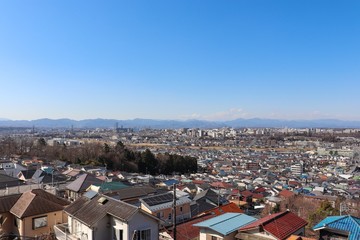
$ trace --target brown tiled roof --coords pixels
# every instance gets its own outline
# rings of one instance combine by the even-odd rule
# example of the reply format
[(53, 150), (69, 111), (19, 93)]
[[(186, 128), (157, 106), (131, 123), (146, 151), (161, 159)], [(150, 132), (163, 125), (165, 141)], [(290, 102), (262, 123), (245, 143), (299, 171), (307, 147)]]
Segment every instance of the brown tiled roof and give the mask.
[(63, 210), (65, 206), (69, 204), (69, 202), (63, 199), (57, 197), (45, 191), (40, 189), (28, 191), (21, 195), (17, 201), (9, 211), (17, 217), (22, 218), (42, 214)]
[(0, 214), (3, 213), (9, 212), (10, 210), (19, 198), (22, 195), (20, 194), (16, 194), (14, 195), (4, 196), (0, 197)]
[[(125, 221), (129, 220), (136, 212), (143, 211), (139, 209), (139, 208), (121, 201), (119, 201), (104, 195), (98, 195), (91, 199), (84, 196), (80, 197), (73, 203), (64, 210), (67, 214), (79, 220), (89, 227), (91, 227), (108, 214)], [(97, 201), (102, 197), (107, 200), (102, 204)], [(150, 215), (152, 218), (156, 218)]]

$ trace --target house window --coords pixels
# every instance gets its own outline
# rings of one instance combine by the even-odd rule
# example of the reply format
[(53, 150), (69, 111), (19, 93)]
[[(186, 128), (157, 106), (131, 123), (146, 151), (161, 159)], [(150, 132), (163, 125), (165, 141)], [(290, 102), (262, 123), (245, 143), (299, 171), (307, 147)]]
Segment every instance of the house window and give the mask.
[(211, 236), (211, 240), (219, 240), (222, 239), (215, 236)]
[(33, 225), (33, 229), (36, 229), (47, 226), (47, 216), (40, 216), (42, 217), (33, 218), (32, 221)]
[(147, 230), (142, 230), (136, 231), (135, 236), (135, 238), (133, 239), (140, 240), (150, 240), (151, 238), (151, 230), (149, 229), (145, 229)]
[(113, 228), (113, 240), (124, 240), (123, 237), (123, 231), (124, 230), (120, 229)]
[(170, 212), (168, 215), (168, 219), (171, 220), (172, 218), (172, 214)]
[(180, 212), (184, 211), (183, 210), (183, 207), (180, 207)]

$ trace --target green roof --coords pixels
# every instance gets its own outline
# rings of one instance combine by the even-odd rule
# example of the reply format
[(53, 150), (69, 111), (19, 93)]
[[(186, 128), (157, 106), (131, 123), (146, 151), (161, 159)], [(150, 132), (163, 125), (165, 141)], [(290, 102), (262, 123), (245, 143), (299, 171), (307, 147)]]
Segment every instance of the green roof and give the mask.
[(96, 183), (98, 184), (94, 184), (92, 185), (100, 187), (100, 190), (105, 191), (112, 191), (122, 189), (130, 187), (129, 186), (121, 182), (105, 182), (100, 184)]

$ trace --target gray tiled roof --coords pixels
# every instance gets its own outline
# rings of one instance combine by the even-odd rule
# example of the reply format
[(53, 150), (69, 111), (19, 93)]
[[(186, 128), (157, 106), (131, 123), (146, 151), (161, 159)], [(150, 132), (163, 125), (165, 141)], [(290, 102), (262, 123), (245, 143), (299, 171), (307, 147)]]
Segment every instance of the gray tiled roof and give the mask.
[[(90, 227), (94, 225), (108, 214), (120, 219), (124, 221), (128, 221), (132, 216), (140, 210), (140, 209), (132, 205), (111, 198), (104, 195), (99, 195), (91, 199), (89, 199), (83, 196), (78, 199), (64, 210), (67, 214), (81, 221), (86, 225)], [(103, 204), (99, 203), (98, 200), (103, 196), (107, 201)]]
[(67, 184), (66, 188), (75, 192), (82, 192), (86, 190), (89, 186), (95, 183), (101, 183), (102, 181), (94, 176), (90, 174), (84, 174), (80, 176), (75, 180), (68, 185)]

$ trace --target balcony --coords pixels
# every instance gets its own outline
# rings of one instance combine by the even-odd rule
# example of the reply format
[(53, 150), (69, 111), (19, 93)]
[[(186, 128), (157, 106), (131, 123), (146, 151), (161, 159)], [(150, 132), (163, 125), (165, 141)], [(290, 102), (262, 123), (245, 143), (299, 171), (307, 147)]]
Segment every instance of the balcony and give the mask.
[(55, 234), (57, 240), (78, 240), (80, 239), (70, 233), (68, 228), (68, 224), (66, 223), (63, 224), (59, 224), (54, 226), (54, 230)]

